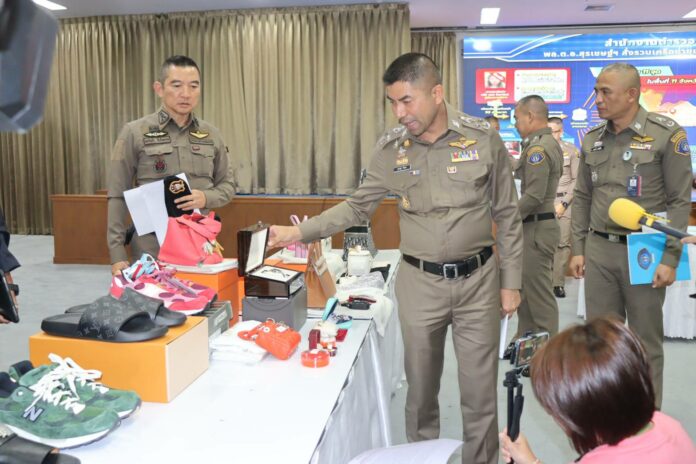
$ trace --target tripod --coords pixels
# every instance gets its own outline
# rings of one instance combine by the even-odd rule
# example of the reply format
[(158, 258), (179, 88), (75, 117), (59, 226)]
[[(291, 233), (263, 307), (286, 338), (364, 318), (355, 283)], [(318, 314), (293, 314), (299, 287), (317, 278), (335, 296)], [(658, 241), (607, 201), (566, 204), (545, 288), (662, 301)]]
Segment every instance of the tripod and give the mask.
[[(518, 381), (523, 368), (515, 368), (505, 373), (505, 379), (503, 382), (503, 386), (507, 387), (507, 433), (511, 440), (515, 441), (519, 435), (520, 429), (520, 422), (524, 401), (524, 397), (522, 393), (523, 385)], [(515, 463), (514, 460), (510, 462)]]

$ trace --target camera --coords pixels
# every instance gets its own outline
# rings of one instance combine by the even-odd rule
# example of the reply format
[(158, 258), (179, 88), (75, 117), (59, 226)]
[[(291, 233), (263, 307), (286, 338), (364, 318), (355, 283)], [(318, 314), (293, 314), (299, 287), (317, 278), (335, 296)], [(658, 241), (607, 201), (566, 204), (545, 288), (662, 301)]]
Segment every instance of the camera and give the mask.
[(513, 352), (510, 358), (510, 363), (513, 364), (517, 373), (526, 377), (529, 377), (529, 365), (533, 356), (549, 339), (549, 332), (541, 332), (535, 333), (527, 332), (524, 336), (520, 338), (515, 342)]
[(508, 435), (513, 441), (517, 439), (520, 429), (520, 420), (523, 408), (524, 398), (522, 391), (523, 387), (519, 380), (521, 375), (529, 378), (529, 365), (533, 356), (549, 339), (549, 332), (540, 332), (536, 333), (526, 332), (523, 337), (519, 338), (515, 343), (510, 358), (510, 362), (515, 366), (510, 371), (506, 372), (503, 384), (507, 389), (507, 423)]

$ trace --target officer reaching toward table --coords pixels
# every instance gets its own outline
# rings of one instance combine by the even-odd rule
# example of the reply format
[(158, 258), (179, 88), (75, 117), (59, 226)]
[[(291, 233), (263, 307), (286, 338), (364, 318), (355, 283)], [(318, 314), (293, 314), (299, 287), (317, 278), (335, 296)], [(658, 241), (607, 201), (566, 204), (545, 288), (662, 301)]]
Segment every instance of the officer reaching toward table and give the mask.
[(553, 256), (559, 241), (560, 232), (554, 209), (557, 187), (561, 172), (563, 161), (560, 146), (552, 136), (548, 123), (548, 108), (542, 97), (530, 94), (517, 102), (514, 112), (516, 128), (522, 138), (522, 152), (519, 165), (514, 175), (522, 181), (519, 209), (523, 224), (524, 247), (523, 263), (522, 299), (518, 313), (519, 324), (515, 339), (524, 335), (526, 331), (538, 332), (547, 331), (552, 336), (558, 332), (558, 307), (552, 291), (552, 278)]
[[(408, 385), (406, 408), (406, 432), (409, 442), (438, 438), (440, 429), (438, 395), (443, 367), (445, 337), (450, 323), (458, 366), (464, 441), (462, 463), (496, 463), (498, 458), (496, 426), (497, 350), (500, 313), (510, 314), (518, 307), (521, 278), (522, 235), (514, 185), (507, 153), (500, 137), (485, 121), (458, 112), (444, 101), (440, 72), (429, 57), (417, 53), (408, 53), (396, 59), (385, 72), (383, 78), (392, 111), (402, 125), (389, 130), (379, 139), (364, 182), (348, 200), (297, 226), (271, 226), (269, 246), (284, 246), (297, 240), (308, 241), (330, 236), (352, 225), (363, 223), (388, 193), (398, 195), (403, 262), (396, 278), (396, 291), (405, 349), (405, 368)], [(497, 244), (498, 260), (492, 254), (493, 244)], [(497, 224), (497, 238), (492, 235), (493, 221)]]
[[(181, 210), (188, 211), (198, 208), (216, 208), (227, 204), (234, 195), (235, 189), (232, 169), (226, 147), (218, 129), (195, 116), (193, 112), (199, 101), (201, 81), (199, 68), (191, 58), (184, 56), (172, 56), (163, 63), (159, 80), (152, 86), (163, 104), (157, 112), (126, 124), (119, 135), (112, 151), (108, 185), (108, 221), (107, 240), (114, 274), (128, 266), (125, 246), (127, 227), (127, 209), (123, 195), (123, 191), (182, 172), (186, 174), (192, 193), (175, 200)], [(136, 260), (144, 252), (157, 256), (159, 248), (155, 233), (133, 237), (131, 244)]]
[(579, 160), (579, 151), (575, 145), (562, 139), (563, 133), (563, 119), (556, 117), (549, 118), (548, 124), (554, 138), (560, 144), (563, 156), (562, 174), (558, 184), (555, 203), (555, 210), (560, 230), (560, 240), (554, 255), (553, 272), (553, 292), (556, 297), (561, 298), (566, 297), (565, 286), (565, 277), (570, 253), (571, 231), (571, 217), (573, 193), (577, 176)]
[(597, 78), (595, 88), (598, 115), (606, 121), (593, 128), (584, 138), (572, 213), (572, 256), (570, 268), (576, 278), (585, 277), (585, 294), (588, 320), (594, 317), (612, 314), (624, 319), (642, 340), (649, 357), (657, 407), (661, 405), (663, 377), (663, 321), (662, 308), (665, 296), (665, 287), (674, 282), (682, 246), (677, 239), (669, 237), (661, 261), (656, 270), (652, 285), (631, 285), (629, 278), (626, 235), (631, 232), (612, 221), (608, 215), (608, 207), (616, 198), (629, 198), (650, 212), (665, 212), (672, 228), (686, 230), (691, 207), (691, 157), (685, 131), (673, 120), (660, 114), (647, 112), (640, 104), (640, 77), (636, 67), (626, 63), (614, 63), (603, 68)]

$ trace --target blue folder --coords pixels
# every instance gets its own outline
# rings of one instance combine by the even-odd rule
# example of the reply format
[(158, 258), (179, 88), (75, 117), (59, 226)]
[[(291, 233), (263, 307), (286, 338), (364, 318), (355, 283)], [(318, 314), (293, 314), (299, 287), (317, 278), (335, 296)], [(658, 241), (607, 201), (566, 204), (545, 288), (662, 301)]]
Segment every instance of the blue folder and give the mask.
[[(663, 233), (633, 233), (628, 236), (628, 249), (629, 271), (630, 281), (631, 285), (651, 284), (653, 279), (656, 268), (661, 261), (666, 242), (666, 235)], [(688, 246), (683, 246), (679, 263), (676, 272), (676, 281), (690, 280), (691, 276), (689, 265)]]

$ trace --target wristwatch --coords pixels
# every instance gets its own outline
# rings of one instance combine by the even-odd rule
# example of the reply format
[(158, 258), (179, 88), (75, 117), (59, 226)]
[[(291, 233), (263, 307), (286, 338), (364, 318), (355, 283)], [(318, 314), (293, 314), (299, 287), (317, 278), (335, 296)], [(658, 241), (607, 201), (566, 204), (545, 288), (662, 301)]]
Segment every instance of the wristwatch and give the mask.
[(561, 205), (565, 208), (563, 209), (567, 209), (568, 205), (568, 203), (564, 201), (561, 201)]

